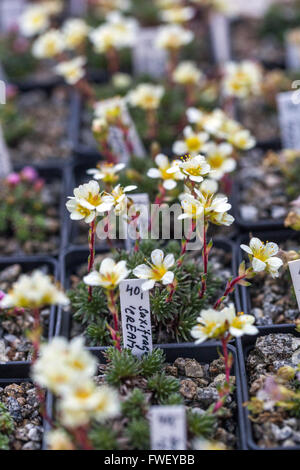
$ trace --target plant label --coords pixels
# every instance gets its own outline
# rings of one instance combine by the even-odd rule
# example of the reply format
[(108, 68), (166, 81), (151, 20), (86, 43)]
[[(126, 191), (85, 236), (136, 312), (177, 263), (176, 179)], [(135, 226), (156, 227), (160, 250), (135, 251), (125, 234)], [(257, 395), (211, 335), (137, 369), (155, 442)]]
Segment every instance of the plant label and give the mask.
[(300, 101), (298, 95), (298, 91), (285, 92), (277, 94), (277, 102), (279, 114), (279, 121), (280, 125), (281, 133), (282, 144), (283, 148), (294, 150), (300, 150)]
[[(128, 224), (126, 220), (124, 222), (124, 227), (126, 236), (125, 239), (125, 246), (127, 251), (130, 252), (134, 246), (136, 240), (139, 235), (142, 240), (148, 238), (149, 213), (150, 207), (149, 195), (146, 193), (139, 193), (137, 194), (133, 194), (129, 196), (133, 202), (132, 215), (136, 214), (136, 212), (139, 212), (139, 217)], [(131, 216), (129, 212), (129, 220)]]
[(149, 413), (150, 423), (151, 449), (154, 450), (186, 450), (187, 433), (186, 416), (185, 407), (181, 405), (175, 406), (152, 406)]
[(0, 5), (0, 31), (8, 31), (16, 25), (16, 21), (20, 16), (23, 11), (25, 4), (25, 0), (1, 0)]
[(213, 12), (209, 18), (210, 33), (212, 46), (215, 60), (216, 64), (221, 65), (225, 63), (230, 60), (231, 55), (230, 36), (229, 23), (228, 18), (220, 13)]
[[(137, 156), (135, 157), (145, 158), (146, 154), (145, 149), (139, 136), (137, 130), (128, 110), (124, 103), (122, 110), (122, 115), (121, 117), (122, 121), (128, 129), (128, 139), (129, 144), (126, 143), (125, 136), (123, 132), (119, 127), (115, 126), (111, 126), (109, 132), (108, 141), (114, 153), (118, 157), (118, 161), (127, 164), (129, 161), (131, 156)], [(113, 102), (113, 99), (109, 100), (104, 100), (105, 103)]]
[(136, 76), (143, 75), (148, 75), (153, 78), (160, 78), (164, 77), (166, 73), (167, 55), (165, 51), (157, 47), (155, 43), (159, 27), (146, 28), (140, 28), (138, 38), (133, 50), (133, 63), (134, 73)]
[(295, 293), (297, 300), (299, 311), (300, 309), (300, 260), (296, 260), (288, 263), (293, 284)]
[(12, 166), (10, 156), (6, 144), (1, 124), (0, 122), (0, 179), (6, 177), (12, 170)]
[(131, 349), (133, 354), (139, 357), (146, 353), (152, 352), (152, 340), (151, 319), (149, 293), (148, 291), (143, 291), (141, 286), (146, 280), (136, 279), (126, 279), (120, 283), (120, 298), (122, 325), (123, 341), (124, 348)]

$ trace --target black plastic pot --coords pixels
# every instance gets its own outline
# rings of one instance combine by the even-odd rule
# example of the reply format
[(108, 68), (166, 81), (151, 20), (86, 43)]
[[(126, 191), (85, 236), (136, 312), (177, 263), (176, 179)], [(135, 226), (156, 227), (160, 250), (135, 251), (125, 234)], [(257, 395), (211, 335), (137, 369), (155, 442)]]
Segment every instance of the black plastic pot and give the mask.
[[(240, 371), (240, 375), (242, 387), (242, 397), (244, 402), (249, 401), (248, 380), (246, 369), (246, 362), (248, 354), (254, 347), (257, 337), (257, 336), (243, 336), (242, 338), (237, 340), (237, 348)], [(245, 435), (247, 448), (251, 450), (300, 450), (300, 445), (292, 447), (277, 447), (265, 449), (258, 446), (254, 441), (251, 422), (249, 418), (249, 410), (244, 405), (243, 409), (245, 429)], [(258, 336), (264, 336), (271, 334), (276, 334), (281, 333), (286, 334), (291, 333), (299, 338), (300, 334), (296, 332), (295, 327), (290, 325), (273, 325), (268, 327), (259, 327), (259, 331)]]
[[(212, 341), (200, 345), (196, 345), (193, 343), (180, 344), (176, 345), (172, 344), (162, 344), (157, 346), (158, 348), (163, 349), (166, 355), (166, 362), (173, 362), (179, 357), (195, 359), (202, 364), (206, 364), (211, 362), (214, 360), (219, 358), (219, 351), (221, 347), (221, 344), (217, 342)], [(246, 450), (245, 426), (244, 421), (243, 404), (242, 387), (240, 378), (240, 374), (237, 351), (235, 347), (229, 344), (228, 348), (233, 355), (234, 361), (233, 368), (233, 372), (236, 378), (235, 392), (237, 405), (237, 414), (238, 446), (238, 450)], [(106, 362), (105, 356), (103, 354), (106, 348), (88, 348), (99, 360), (100, 364)]]
[[(22, 267), (22, 273), (30, 272), (36, 269), (40, 269), (43, 265), (47, 267), (47, 274), (53, 275), (56, 280), (58, 276), (58, 263), (55, 259), (48, 257), (20, 257), (0, 258), (0, 272), (4, 269), (14, 264), (20, 264)], [(30, 361), (10, 361), (5, 363), (0, 363), (0, 379), (5, 378), (26, 377), (29, 373), (30, 365), (31, 365)], [(56, 317), (56, 308), (51, 306), (49, 319), (49, 323), (46, 334), (49, 340), (54, 336)]]
[[(60, 262), (60, 282), (67, 291), (70, 287), (70, 282), (69, 280), (71, 275), (74, 271), (75, 267), (86, 262), (89, 255), (89, 249), (74, 247), (66, 251), (62, 256)], [(62, 336), (70, 338), (72, 319), (71, 313), (60, 308), (58, 310), (55, 332), (55, 336)], [(214, 241), (214, 246), (217, 248), (221, 248), (228, 252), (232, 252), (232, 273), (237, 274), (235, 250), (235, 246), (233, 242), (225, 239), (218, 239)], [(234, 293), (234, 300), (237, 311), (241, 311), (241, 305), (238, 288)], [(103, 249), (97, 249), (96, 254), (107, 253), (107, 250)], [(101, 346), (96, 348), (92, 350), (104, 349)], [(177, 347), (177, 343), (169, 343), (175, 347)]]
[[(300, 242), (300, 237), (299, 233), (294, 231), (288, 230), (282, 230), (275, 233), (273, 232), (259, 232), (253, 233), (253, 236), (257, 237), (263, 241), (271, 241), (279, 244), (287, 240), (291, 239), (296, 240)], [(251, 287), (239, 286), (240, 293), (240, 297), (242, 302), (242, 306), (243, 310), (247, 313), (251, 313), (252, 308), (250, 291)], [(237, 266), (239, 266), (243, 259), (247, 259), (247, 254), (239, 248), (241, 244), (249, 244), (250, 239), (249, 236), (244, 235), (239, 237), (236, 244), (237, 250)], [(279, 326), (290, 326), (290, 324), (283, 324)], [(275, 327), (279, 325), (274, 325)]]
[[(234, 36), (234, 27), (240, 24), (242, 25), (246, 23), (247, 23), (247, 18), (235, 17), (237, 18), (233, 18), (229, 19), (230, 34), (231, 48), (232, 56), (232, 60), (239, 60), (235, 57), (234, 52), (233, 44)], [(275, 61), (265, 61), (267, 60), (261, 61), (258, 57), (254, 57), (254, 60), (259, 60), (267, 70), (272, 70), (277, 68), (284, 69), (286, 68), (285, 62), (280, 60), (273, 62)]]
[[(262, 231), (273, 230), (280, 230), (284, 229), (284, 218), (271, 219), (267, 219), (251, 221), (242, 218), (240, 211), (240, 206), (241, 194), (243, 190), (243, 184), (239, 180), (238, 173), (234, 179), (233, 190), (231, 196), (231, 201), (233, 214), (236, 223), (242, 232)], [(260, 143), (257, 145), (258, 149), (267, 150), (265, 149), (277, 151), (277, 150), (281, 149), (281, 145), (274, 142), (269, 146), (265, 148)], [(241, 158), (250, 158), (250, 156), (246, 156)]]
[[(45, 180), (47, 186), (50, 186), (52, 181), (56, 180), (60, 181), (59, 213), (60, 227), (59, 242), (55, 251), (50, 253), (46, 253), (47, 256), (58, 256), (63, 246), (63, 242), (64, 224), (63, 225), (65, 210), (65, 206), (67, 194), (68, 183), (70, 172), (67, 167), (59, 167), (55, 165), (35, 164), (37, 165), (32, 165), (36, 170), (41, 178)], [(28, 255), (22, 251), (18, 253), (14, 253), (14, 256), (27, 257)], [(21, 171), (24, 167), (24, 165), (16, 165), (14, 169), (17, 171)], [(39, 256), (45, 254), (42, 252), (31, 256)], [(5, 257), (7, 255), (2, 255)]]
[[(20, 384), (26, 382), (32, 382), (29, 369), (22, 368), (18, 368), (20, 369), (15, 369), (18, 375), (14, 376), (11, 375), (9, 369), (7, 374), (0, 373), (0, 387), (4, 387), (13, 384)], [(46, 395), (45, 409), (48, 416), (51, 417), (53, 412), (53, 398), (52, 394), (48, 393)], [(45, 433), (50, 430), (50, 426), (46, 419), (43, 419), (43, 425), (44, 431), (42, 445), (42, 450), (46, 450)]]

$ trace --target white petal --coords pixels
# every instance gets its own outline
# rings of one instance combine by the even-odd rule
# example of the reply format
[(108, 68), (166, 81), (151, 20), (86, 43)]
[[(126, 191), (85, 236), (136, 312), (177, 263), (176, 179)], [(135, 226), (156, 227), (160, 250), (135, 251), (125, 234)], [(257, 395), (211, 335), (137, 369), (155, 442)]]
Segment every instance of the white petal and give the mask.
[(152, 251), (151, 256), (152, 263), (156, 266), (160, 266), (162, 263), (164, 258), (164, 254), (162, 250), (158, 249), (154, 249), (156, 250)]
[(177, 155), (184, 155), (187, 151), (187, 147), (185, 143), (186, 142), (181, 141), (177, 141), (173, 144), (172, 151)]
[(168, 179), (163, 182), (163, 186), (166, 190), (170, 190), (174, 189), (177, 185), (176, 181), (175, 181), (171, 179)]
[(253, 253), (257, 252), (258, 251), (262, 248), (263, 244), (259, 238), (253, 237), (250, 241), (250, 248), (251, 248)]
[(147, 175), (150, 178), (161, 178), (162, 176), (160, 170), (155, 168), (152, 168), (148, 170)]
[(84, 283), (90, 286), (99, 286), (101, 283), (101, 277), (99, 273), (95, 271), (93, 271), (83, 278)]
[(174, 273), (170, 271), (169, 271), (163, 276), (162, 281), (162, 282), (164, 285), (171, 284), (173, 282), (174, 278)]
[(255, 272), (260, 272), (264, 271), (266, 267), (266, 263), (262, 261), (257, 258), (254, 257), (252, 261), (252, 265)]
[(163, 169), (169, 166), (169, 162), (168, 157), (163, 154), (158, 154), (155, 158), (155, 163), (156, 163), (158, 167)]
[(273, 256), (277, 254), (279, 250), (279, 248), (277, 244), (272, 242), (268, 242), (266, 245), (265, 252), (268, 257), (269, 257)]
[(100, 268), (100, 273), (103, 274), (111, 273), (114, 269), (116, 265), (115, 261), (113, 259), (109, 258), (105, 258), (102, 262)]
[(163, 263), (164, 267), (168, 269), (169, 268), (173, 266), (175, 262), (175, 259), (173, 254), (168, 254), (165, 258)]
[(137, 189), (137, 186), (133, 185), (128, 185), (130, 186), (127, 186), (124, 188), (124, 192), (129, 192), (134, 190)]
[(252, 255), (252, 251), (250, 247), (244, 244), (242, 244), (241, 243), (240, 248), (249, 254)]
[(155, 281), (153, 280), (149, 280), (142, 284), (142, 290), (146, 291), (152, 289), (154, 287), (155, 283)]
[(143, 279), (148, 279), (151, 277), (152, 273), (152, 271), (150, 267), (145, 264), (143, 264), (138, 266), (133, 270), (133, 274), (138, 278)]

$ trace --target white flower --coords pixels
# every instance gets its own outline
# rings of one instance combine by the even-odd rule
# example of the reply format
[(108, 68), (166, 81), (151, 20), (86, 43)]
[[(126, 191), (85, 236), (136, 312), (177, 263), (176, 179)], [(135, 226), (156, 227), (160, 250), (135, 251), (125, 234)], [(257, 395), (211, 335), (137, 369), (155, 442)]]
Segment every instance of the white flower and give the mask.
[(223, 309), (222, 313), (224, 321), (228, 324), (229, 333), (234, 337), (240, 337), (244, 335), (255, 335), (258, 333), (258, 329), (253, 325), (255, 321), (255, 317), (251, 315), (240, 314), (236, 315), (236, 311), (232, 303), (230, 306)]
[(176, 68), (173, 74), (173, 79), (175, 83), (178, 83), (184, 85), (195, 84), (199, 83), (202, 77), (203, 77), (203, 73), (199, 70), (195, 63), (191, 61), (186, 61), (179, 63), (179, 64)]
[(193, 157), (188, 155), (181, 161), (175, 162), (171, 168), (166, 172), (170, 174), (176, 173), (179, 169), (182, 174), (183, 174), (184, 178), (188, 178), (192, 181), (200, 184), (203, 180), (203, 176), (207, 176), (210, 172), (210, 166), (203, 155), (197, 155)]
[(170, 25), (164, 26), (159, 29), (158, 34), (156, 39), (156, 43), (157, 47), (164, 49), (173, 50), (177, 50), (186, 45), (190, 43), (194, 39), (194, 34), (189, 30), (185, 29), (179, 25), (173, 24), (175, 25)]
[(69, 197), (69, 200), (66, 204), (67, 210), (71, 213), (70, 218), (73, 220), (80, 220), (84, 219), (85, 223), (91, 223), (95, 219), (96, 215), (96, 211), (100, 213), (108, 212), (113, 206), (113, 201), (106, 197), (101, 197), (99, 184), (96, 181), (92, 180), (90, 182), (79, 186), (79, 187), (74, 189), (74, 197)]
[(75, 450), (74, 444), (73, 444), (71, 439), (67, 433), (64, 430), (60, 429), (54, 429), (46, 433), (46, 436), (47, 448), (52, 451), (57, 450), (55, 451), (60, 451)]
[(129, 92), (127, 96), (127, 100), (131, 106), (135, 107), (139, 107), (146, 110), (153, 109), (157, 109), (159, 106), (162, 98), (164, 94), (164, 89), (162, 86), (143, 83), (136, 87), (136, 89)]
[(60, 54), (64, 49), (65, 44), (63, 36), (61, 32), (55, 29), (51, 29), (38, 38), (33, 44), (32, 52), (35, 57), (42, 59), (52, 58)]
[(109, 418), (113, 418), (118, 415), (120, 408), (119, 399), (117, 393), (112, 389), (106, 386), (97, 388), (91, 380), (84, 383), (78, 383), (76, 387), (72, 388), (68, 393), (64, 395), (58, 406), (59, 411), (60, 411), (62, 424), (67, 427), (74, 428), (87, 424), (90, 420), (94, 418), (98, 421), (102, 422)]
[(80, 46), (85, 40), (89, 34), (90, 28), (85, 21), (79, 18), (70, 18), (63, 24), (62, 32), (64, 36), (65, 44), (67, 49), (75, 49)]
[(207, 161), (211, 168), (210, 176), (215, 179), (219, 180), (227, 173), (234, 171), (236, 167), (236, 163), (235, 159), (230, 157), (233, 153), (233, 148), (231, 144), (225, 143), (217, 144), (213, 142), (209, 142), (204, 149), (206, 156)]
[(132, 78), (129, 74), (125, 73), (117, 72), (119, 73), (115, 73), (112, 77), (112, 83), (115, 88), (120, 89), (124, 89), (129, 88), (132, 82)]
[(223, 318), (222, 311), (217, 311), (211, 308), (206, 310), (202, 310), (199, 317), (197, 319), (197, 325), (192, 328), (191, 332), (191, 336), (196, 339), (195, 343), (198, 344), (202, 343), (209, 339), (217, 339), (226, 332), (226, 327), (224, 323)]
[(69, 300), (66, 296), (54, 282), (50, 276), (45, 274), (41, 270), (36, 270), (31, 275), (23, 274), (19, 278), (12, 286), (11, 290), (4, 297), (0, 302), (0, 308), (7, 309), (7, 308), (18, 307), (28, 308), (32, 309), (50, 305), (69, 305)]
[(205, 115), (206, 114), (202, 111), (194, 107), (191, 107), (186, 110), (186, 115), (189, 123), (194, 124), (202, 123), (202, 120)]
[(254, 335), (258, 332), (257, 328), (253, 325), (255, 318), (250, 315), (238, 314), (238, 316), (232, 303), (229, 307), (226, 307), (220, 311), (213, 310), (215, 309), (202, 310), (200, 316), (197, 320), (197, 325), (193, 327), (191, 333), (192, 337), (196, 339), (196, 344), (199, 344), (209, 339), (221, 339), (227, 333), (235, 337), (240, 337), (245, 334), (250, 335)]
[(223, 82), (223, 88), (225, 96), (232, 96), (240, 98), (246, 98), (251, 95), (258, 95), (261, 91), (261, 86), (263, 78), (262, 72), (260, 66), (254, 62), (246, 60), (240, 63), (229, 62), (225, 66), (225, 74)]
[(49, 25), (49, 16), (47, 10), (41, 5), (29, 5), (21, 16), (19, 22), (20, 30), (23, 35), (27, 37), (31, 37), (41, 33), (45, 31)]
[(124, 17), (123, 18), (119, 12), (113, 12), (106, 17), (108, 21), (90, 32), (90, 38), (94, 46), (95, 51), (99, 53), (106, 53), (110, 48), (120, 49), (128, 47), (132, 47), (137, 37), (137, 22), (132, 18)]
[(151, 254), (151, 261), (153, 262), (148, 265), (144, 264), (138, 266), (133, 270), (133, 274), (138, 278), (143, 279), (150, 279), (142, 284), (142, 289), (146, 291), (152, 289), (156, 282), (160, 282), (164, 285), (172, 284), (174, 280), (174, 273), (168, 270), (175, 264), (174, 254), (168, 254), (165, 258), (163, 251), (159, 249), (155, 249)]
[(190, 7), (186, 7), (176, 6), (175, 7), (169, 8), (162, 11), (160, 15), (162, 20), (168, 23), (177, 23), (179, 24), (184, 23), (190, 20), (194, 17), (196, 12), (194, 8)]
[(57, 395), (61, 395), (68, 392), (68, 390), (75, 386), (79, 383), (84, 382), (95, 374), (97, 367), (97, 362), (94, 356), (87, 351), (84, 346), (84, 341), (82, 337), (73, 338), (69, 343), (65, 338), (57, 337), (50, 342), (41, 346), (40, 352), (40, 356), (33, 366), (32, 372), (34, 381), (40, 385), (47, 388)]
[(283, 261), (279, 258), (275, 256), (279, 250), (278, 245), (275, 243), (269, 242), (265, 244), (259, 239), (254, 237), (250, 240), (250, 244), (249, 246), (242, 244), (241, 249), (248, 253), (250, 261), (251, 261), (253, 270), (256, 272), (260, 272), (265, 271), (271, 274), (274, 279), (280, 275), (278, 271), (283, 264)]
[[(147, 175), (148, 177), (156, 179), (157, 178), (163, 180), (163, 187), (167, 190), (171, 190), (175, 188), (177, 184), (176, 181), (183, 179), (183, 175), (179, 170), (177, 165), (179, 162), (174, 163), (174, 162), (170, 163), (168, 157), (162, 154), (158, 154), (155, 158), (155, 162), (158, 168), (152, 168), (148, 170)], [(168, 173), (168, 170), (174, 166), (172, 165), (176, 165), (176, 172), (172, 174)]]
[(204, 216), (204, 209), (202, 204), (190, 194), (186, 193), (181, 196), (181, 205), (184, 212), (185, 213), (178, 215), (178, 220), (189, 219), (197, 220), (199, 218), (203, 218)]
[(215, 194), (218, 190), (218, 182), (215, 180), (208, 178), (201, 183), (200, 188), (200, 192), (205, 195), (211, 195)]
[(196, 155), (202, 151), (205, 144), (208, 141), (209, 137), (208, 133), (202, 132), (198, 133), (193, 131), (192, 127), (188, 126), (183, 130), (184, 137), (184, 141), (176, 141), (173, 146), (173, 152), (177, 155), (183, 155), (187, 154)]
[(110, 124), (114, 124), (117, 121), (122, 118), (122, 115), (125, 108), (125, 103), (123, 98), (117, 96), (109, 100), (105, 100), (95, 103), (94, 108), (94, 113), (97, 118), (103, 119)]
[(64, 61), (57, 65), (55, 69), (58, 74), (63, 76), (66, 82), (70, 85), (74, 85), (84, 77), (85, 71), (84, 67), (86, 63), (86, 59), (81, 56), (68, 61)]
[(248, 130), (244, 129), (231, 133), (230, 136), (229, 134), (228, 140), (232, 145), (241, 150), (249, 150), (254, 147), (255, 147), (256, 143), (255, 139)]
[(234, 222), (234, 218), (227, 213), (231, 208), (231, 204), (228, 203), (228, 197), (218, 194), (214, 195), (204, 194), (199, 191), (195, 188), (195, 193), (196, 193), (203, 207), (206, 220), (216, 225), (224, 225), (229, 226)]
[(113, 189), (111, 194), (107, 194), (109, 195), (103, 197), (103, 202), (106, 203), (111, 204), (111, 202), (113, 207), (114, 207), (114, 211), (116, 215), (123, 215), (127, 213), (128, 198), (126, 194), (128, 192), (134, 191), (137, 187), (133, 185), (130, 185), (123, 188), (120, 184)]
[(115, 165), (111, 163), (103, 162), (105, 163), (101, 163), (94, 169), (88, 169), (87, 174), (93, 175), (93, 178), (97, 180), (101, 180), (106, 183), (110, 184), (116, 182), (118, 179), (117, 173), (124, 169), (126, 165), (124, 163), (120, 163)]
[(119, 261), (117, 264), (112, 258), (107, 258), (102, 261), (99, 271), (100, 272), (94, 271), (85, 276), (83, 280), (87, 285), (92, 286), (100, 286), (106, 289), (112, 290), (116, 288), (122, 280), (126, 279), (130, 273), (130, 270), (128, 270), (126, 265), (126, 261)]

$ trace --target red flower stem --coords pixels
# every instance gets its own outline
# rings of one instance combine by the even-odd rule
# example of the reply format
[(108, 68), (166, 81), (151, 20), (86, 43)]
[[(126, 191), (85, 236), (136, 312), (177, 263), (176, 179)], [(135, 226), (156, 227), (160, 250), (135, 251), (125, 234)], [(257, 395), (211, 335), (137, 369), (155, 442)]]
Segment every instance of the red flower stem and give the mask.
[(207, 286), (207, 282), (208, 262), (207, 239), (207, 226), (204, 222), (203, 237), (203, 247), (202, 251), (203, 265), (204, 273), (202, 277), (202, 281), (201, 283), (202, 285), (201, 290), (199, 293), (199, 297), (201, 300), (204, 296), (206, 291)]
[(219, 398), (218, 402), (214, 405), (213, 413), (216, 413), (223, 406), (227, 396), (228, 396), (230, 389), (230, 372), (231, 366), (229, 358), (228, 349), (227, 345), (230, 338), (230, 334), (229, 336), (221, 338), (225, 368), (226, 383), (224, 384), (223, 388), (224, 389), (219, 391)]
[[(95, 219), (91, 222), (89, 232), (89, 246), (90, 254), (88, 260), (88, 272), (89, 274), (92, 270), (94, 265), (95, 255), (95, 227), (96, 229)], [(92, 286), (89, 286), (88, 289), (89, 299), (88, 297), (89, 303), (92, 299)]]
[(71, 431), (71, 432), (80, 448), (81, 448), (84, 450), (94, 450), (89, 440), (87, 433), (87, 428), (85, 427), (80, 427), (78, 428)]
[(228, 295), (234, 291), (235, 287), (239, 282), (247, 277), (247, 273), (243, 274), (230, 281), (228, 281), (225, 291), (222, 297), (219, 298), (214, 305), (213, 309), (218, 309), (221, 304), (225, 299)]
[(119, 57), (117, 50), (114, 48), (112, 47), (107, 50), (107, 55), (109, 72), (112, 74), (114, 74), (118, 72), (120, 68)]
[[(154, 202), (154, 206), (159, 206), (159, 208), (164, 201), (164, 200), (166, 192), (165, 188), (161, 185), (159, 187), (159, 192)], [(153, 225), (154, 218), (156, 214), (156, 212), (154, 212), (149, 222), (148, 231), (151, 232), (151, 229)]]
[(186, 253), (187, 249), (187, 245), (191, 239), (191, 238), (196, 227), (196, 222), (197, 221), (193, 220), (192, 221), (188, 235), (186, 239), (182, 241), (181, 251), (180, 256), (177, 262), (177, 266), (179, 267), (182, 265), (184, 257)]
[(147, 134), (147, 136), (149, 140), (153, 140), (156, 139), (157, 135), (157, 114), (155, 109), (150, 109), (146, 111), (146, 117), (148, 129)]
[(124, 137), (124, 141), (128, 152), (131, 157), (134, 153), (133, 145), (129, 135), (130, 129), (125, 125), (121, 122), (119, 122), (119, 126), (122, 132)]
[(110, 329), (112, 338), (115, 343), (115, 347), (120, 351), (121, 351), (120, 340), (119, 327), (118, 310), (116, 302), (115, 295), (113, 290), (109, 290), (107, 291), (108, 303), (108, 307), (111, 313), (112, 314), (114, 327)]
[(112, 151), (111, 151), (109, 146), (107, 140), (104, 140), (102, 143), (101, 150), (100, 150), (103, 154), (108, 162), (111, 163), (115, 163), (117, 162), (117, 158)]

